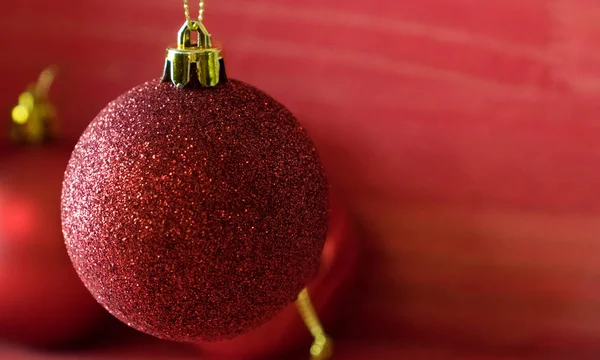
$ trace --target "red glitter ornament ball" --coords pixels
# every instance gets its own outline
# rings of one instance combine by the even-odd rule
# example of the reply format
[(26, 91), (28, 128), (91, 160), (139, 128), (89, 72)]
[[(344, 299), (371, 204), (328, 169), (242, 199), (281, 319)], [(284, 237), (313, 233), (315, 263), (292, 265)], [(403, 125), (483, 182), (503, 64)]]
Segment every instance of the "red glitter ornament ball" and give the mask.
[(328, 188), (316, 151), (304, 130), (288, 110), (262, 91), (236, 80), (230, 80), (213, 88), (178, 89), (171, 84), (155, 80), (134, 88), (108, 105), (87, 128), (75, 148), (66, 171), (62, 196), (63, 229), (69, 254), (82, 280), (98, 301), (119, 319), (137, 329), (161, 338), (179, 341), (214, 340), (230, 338), (253, 329), (272, 318), (297, 296), (317, 270), (327, 231), (328, 217)]

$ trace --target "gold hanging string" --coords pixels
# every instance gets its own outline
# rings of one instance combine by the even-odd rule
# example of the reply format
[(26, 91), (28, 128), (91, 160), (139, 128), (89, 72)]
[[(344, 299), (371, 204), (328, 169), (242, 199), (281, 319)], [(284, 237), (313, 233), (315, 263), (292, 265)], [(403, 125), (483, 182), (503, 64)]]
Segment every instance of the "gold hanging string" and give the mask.
[[(188, 26), (191, 30), (197, 30), (197, 28), (198, 24), (191, 18), (188, 0), (184, 0), (184, 8), (185, 16)], [(202, 22), (203, 21), (204, 9), (204, 0), (199, 0), (199, 11), (197, 20), (198, 22)]]
[(301, 291), (296, 301), (296, 304), (300, 314), (309, 331), (315, 340), (310, 348), (311, 360), (327, 360), (332, 356), (333, 350), (333, 342), (326, 334), (320, 322), (317, 314), (313, 306), (306, 288)]

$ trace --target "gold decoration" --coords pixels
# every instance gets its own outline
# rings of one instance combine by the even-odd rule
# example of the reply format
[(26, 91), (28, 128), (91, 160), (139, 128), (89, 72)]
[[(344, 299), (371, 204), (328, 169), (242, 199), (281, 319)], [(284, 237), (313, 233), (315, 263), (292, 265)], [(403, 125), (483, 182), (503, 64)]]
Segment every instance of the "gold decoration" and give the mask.
[(28, 86), (27, 90), (21, 94), (18, 99), (18, 104), (12, 110), (12, 116), (11, 139), (16, 142), (36, 143), (40, 143), (56, 135), (56, 114), (54, 106), (50, 103), (48, 96), (49, 90), (57, 74), (57, 67), (51, 66), (41, 72), (37, 82)]
[(314, 341), (310, 349), (311, 360), (325, 360), (330, 359), (333, 354), (333, 341), (326, 334), (321, 324), (317, 314), (313, 306), (308, 293), (308, 291), (305, 287), (300, 293), (296, 301), (296, 305), (303, 320), (314, 339)]
[[(222, 62), (221, 49), (212, 45), (211, 36), (202, 23), (204, 11), (204, 0), (199, 0), (199, 11), (197, 20), (193, 20), (190, 15), (188, 0), (184, 0), (184, 10), (186, 22), (181, 28), (178, 34), (178, 42), (176, 48), (168, 48), (163, 75), (163, 81), (170, 81), (179, 88), (183, 88), (193, 80), (197, 80), (202, 86), (209, 87), (215, 86), (219, 83), (223, 66)], [(198, 42), (194, 44), (191, 41), (191, 32), (196, 32), (198, 36)]]
[[(163, 81), (170, 81), (179, 88), (183, 88), (195, 78), (202, 86), (211, 87), (216, 85), (220, 82), (221, 64), (222, 57), (220, 49), (212, 46), (210, 35), (202, 23), (198, 21), (191, 21), (191, 26), (186, 22), (181, 28), (178, 34), (178, 40), (177, 47), (167, 49), (167, 53), (163, 75)], [(192, 44), (191, 39), (191, 31), (197, 32), (198, 36), (198, 44)]]

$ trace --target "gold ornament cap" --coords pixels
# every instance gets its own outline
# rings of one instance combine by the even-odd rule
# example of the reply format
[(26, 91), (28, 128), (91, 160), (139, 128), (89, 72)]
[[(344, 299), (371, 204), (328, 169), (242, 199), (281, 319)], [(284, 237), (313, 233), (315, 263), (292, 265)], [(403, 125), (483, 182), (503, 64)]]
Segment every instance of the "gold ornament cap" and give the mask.
[[(210, 35), (204, 26), (200, 21), (188, 21), (179, 29), (177, 46), (173, 48), (167, 48), (165, 64), (162, 80), (166, 82), (170, 81), (180, 89), (190, 84), (198, 83), (202, 86), (207, 87), (212, 87), (226, 80), (224, 65), (220, 46), (213, 46)], [(192, 43), (191, 36), (191, 32), (196, 32), (198, 37), (197, 43)]]

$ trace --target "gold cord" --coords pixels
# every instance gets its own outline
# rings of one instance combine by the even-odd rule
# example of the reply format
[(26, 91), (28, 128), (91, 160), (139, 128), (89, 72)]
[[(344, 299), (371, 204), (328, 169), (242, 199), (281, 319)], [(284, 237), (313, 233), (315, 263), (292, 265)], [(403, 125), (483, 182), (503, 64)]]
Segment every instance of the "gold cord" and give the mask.
[(305, 288), (300, 293), (296, 301), (296, 305), (303, 320), (314, 339), (314, 341), (310, 349), (311, 356), (311, 360), (323, 360), (330, 359), (333, 353), (333, 342), (326, 334), (321, 324), (317, 314), (310, 299), (307, 289)]
[[(196, 27), (198, 26), (196, 22), (191, 18), (190, 13), (189, 7), (188, 0), (184, 0), (184, 8), (185, 16), (188, 26), (191, 30), (197, 30)], [(203, 22), (204, 8), (204, 0), (199, 0), (199, 10), (197, 22)]]

